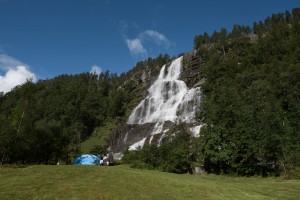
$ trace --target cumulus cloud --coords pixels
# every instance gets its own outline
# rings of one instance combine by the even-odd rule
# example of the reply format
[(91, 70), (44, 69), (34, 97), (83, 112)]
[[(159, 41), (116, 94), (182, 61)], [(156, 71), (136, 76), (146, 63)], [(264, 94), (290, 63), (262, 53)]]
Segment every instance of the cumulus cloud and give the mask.
[[(130, 52), (133, 56), (141, 56), (143, 57), (148, 56), (149, 51), (148, 50), (149, 47), (152, 47), (152, 49), (159, 48), (167, 49), (171, 46), (171, 42), (168, 40), (166, 36), (159, 32), (154, 30), (148, 30), (141, 32), (135, 39), (129, 39), (125, 37), (125, 41)], [(155, 46), (157, 47), (153, 47), (153, 44), (157, 45)], [(148, 48), (145, 47), (147, 46)]]
[(97, 66), (98, 65), (93, 65), (91, 69), (90, 73), (97, 74), (98, 75), (102, 73), (102, 71), (101, 67)]
[(147, 54), (147, 50), (144, 47), (140, 38), (137, 38), (132, 40), (126, 39), (126, 41), (127, 45), (131, 53), (131, 54), (136, 55), (145, 55)]
[(6, 92), (8, 92), (16, 86), (24, 83), (28, 80), (35, 82), (37, 81), (36, 75), (29, 70), (29, 66), (16, 59), (11, 57), (7, 55), (2, 54), (1, 56), (0, 54), (0, 70), (5, 72), (3, 76), (0, 75), (0, 92), (8, 93)]

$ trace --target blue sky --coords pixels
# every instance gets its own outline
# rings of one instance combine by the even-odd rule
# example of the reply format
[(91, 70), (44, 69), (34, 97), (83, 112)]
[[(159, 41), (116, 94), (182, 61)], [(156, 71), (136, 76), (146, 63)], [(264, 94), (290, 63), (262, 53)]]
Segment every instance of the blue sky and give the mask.
[(136, 62), (151, 57), (155, 57), (160, 53), (167, 53), (172, 56), (184, 52), (191, 51), (193, 47), (193, 39), (196, 34), (200, 34), (206, 31), (210, 33), (223, 27), (229, 30), (235, 24), (252, 25), (254, 21), (264, 20), (266, 16), (300, 6), (300, 2), (296, 0), (261, 0), (243, 1), (233, 0), (229, 1), (219, 0), (212, 0), (208, 1), (194, 0), (179, 1), (155, 0), (147, 1), (141, 0), (16, 0), (0, 0), (0, 84), (8, 84), (8, 82), (2, 82), (8, 74), (21, 73), (18, 66), (25, 66), (24, 74), (34, 75), (34, 80), (51, 78), (61, 74), (74, 74), (91, 71), (92, 68), (104, 71), (108, 70), (119, 74), (127, 71), (134, 66)]

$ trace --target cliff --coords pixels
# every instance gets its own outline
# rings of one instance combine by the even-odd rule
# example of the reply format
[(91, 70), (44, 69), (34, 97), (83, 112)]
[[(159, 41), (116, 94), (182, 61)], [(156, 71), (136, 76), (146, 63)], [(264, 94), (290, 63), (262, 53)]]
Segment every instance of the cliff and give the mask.
[[(200, 87), (204, 80), (201, 76), (201, 71), (204, 61), (196, 50), (186, 54), (181, 57), (161, 66), (160, 73), (155, 77), (151, 77), (149, 71), (145, 70), (135, 73), (141, 75), (137, 82), (141, 84), (138, 90), (143, 91), (143, 97), (135, 106), (127, 120), (122, 122), (113, 132), (110, 141), (110, 150), (114, 152), (123, 152), (127, 147), (130, 150), (135, 150), (145, 144), (153, 144), (160, 145), (161, 142), (168, 140), (169, 136), (175, 133), (170, 130), (179, 123), (185, 122), (187, 127), (191, 134), (198, 136), (199, 129), (194, 127), (198, 127), (202, 122), (195, 120), (195, 115), (199, 110), (201, 92)], [(137, 78), (136, 74), (134, 77)]]

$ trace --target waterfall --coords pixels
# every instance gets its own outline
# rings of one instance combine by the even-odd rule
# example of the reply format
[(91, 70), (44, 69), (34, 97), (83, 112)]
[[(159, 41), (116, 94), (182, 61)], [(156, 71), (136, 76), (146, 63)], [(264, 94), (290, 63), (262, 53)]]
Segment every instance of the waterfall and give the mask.
[(148, 96), (143, 100), (140, 103), (132, 112), (129, 118), (127, 123), (130, 124), (158, 123), (159, 122), (171, 121), (177, 123), (179, 120), (183, 122), (189, 122), (194, 119), (195, 113), (197, 109), (200, 102), (200, 88), (193, 88), (189, 90), (186, 85), (184, 81), (178, 79), (180, 74), (182, 70), (182, 57), (179, 57), (172, 62), (168, 69), (166, 69), (166, 65), (163, 66), (157, 79), (149, 89), (148, 92)]
[[(159, 75), (157, 79), (151, 86), (148, 90), (148, 94), (146, 98), (140, 102), (140, 103), (132, 112), (127, 122), (129, 124), (135, 124), (156, 123), (152, 131), (151, 135), (160, 134), (158, 133), (166, 132), (163, 127), (165, 121), (172, 121), (173, 123), (184, 122), (190, 123), (194, 120), (196, 111), (199, 109), (200, 101), (200, 96), (201, 92), (200, 87), (188, 89), (184, 81), (178, 79), (182, 70), (182, 61), (183, 57), (179, 57), (173, 61), (169, 67), (165, 65), (161, 68)], [(131, 146), (131, 149), (136, 149), (138, 145), (144, 145), (145, 139), (145, 138), (138, 142)], [(151, 137), (150, 142), (151, 142), (153, 137)]]

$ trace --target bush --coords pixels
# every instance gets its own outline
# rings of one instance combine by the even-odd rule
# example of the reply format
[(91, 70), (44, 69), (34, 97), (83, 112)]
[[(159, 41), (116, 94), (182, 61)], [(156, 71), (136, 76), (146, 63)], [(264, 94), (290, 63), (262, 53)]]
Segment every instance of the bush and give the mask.
[(157, 169), (168, 172), (179, 173), (186, 173), (191, 171), (191, 166), (194, 157), (191, 151), (190, 144), (191, 141), (190, 134), (185, 130), (184, 125), (180, 125), (173, 130), (176, 133), (175, 136), (170, 136), (170, 141), (163, 144), (159, 147), (155, 145), (145, 145), (143, 148), (136, 151), (130, 151), (126, 150), (124, 153), (124, 156), (122, 160), (124, 163), (128, 164), (132, 167), (136, 168)]

